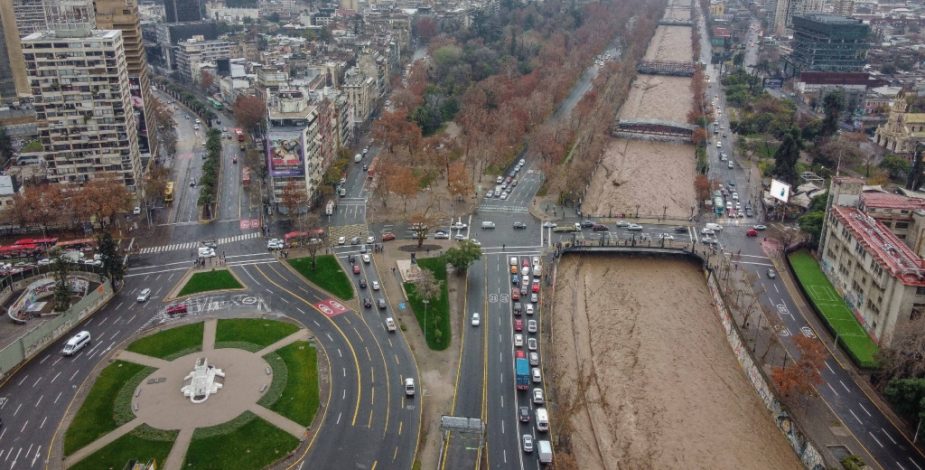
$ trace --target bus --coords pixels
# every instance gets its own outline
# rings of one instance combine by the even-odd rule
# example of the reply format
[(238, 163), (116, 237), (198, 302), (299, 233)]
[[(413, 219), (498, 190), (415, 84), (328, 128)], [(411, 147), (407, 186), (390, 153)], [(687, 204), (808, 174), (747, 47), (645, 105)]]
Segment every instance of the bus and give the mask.
[(717, 216), (722, 216), (725, 211), (725, 207), (724, 202), (722, 196), (715, 196), (714, 199), (714, 211)]
[(167, 182), (164, 192), (164, 202), (167, 204), (171, 204), (173, 200), (174, 188), (174, 182)]
[(245, 141), (245, 137), (243, 131), (239, 128), (235, 128), (234, 131), (238, 142), (243, 142)]
[(251, 171), (249, 168), (245, 167), (242, 170), (242, 184), (244, 188), (249, 187), (249, 186), (251, 179)]
[(210, 105), (217, 110), (222, 110), (223, 108), (223, 104), (219, 101), (213, 98), (210, 97), (206, 99)]

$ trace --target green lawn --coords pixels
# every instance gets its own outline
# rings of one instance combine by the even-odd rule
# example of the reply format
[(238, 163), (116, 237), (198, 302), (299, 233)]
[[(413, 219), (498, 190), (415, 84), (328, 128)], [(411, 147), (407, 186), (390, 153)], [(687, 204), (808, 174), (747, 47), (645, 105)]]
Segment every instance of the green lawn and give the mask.
[(245, 318), (243, 319), (222, 319), (218, 320), (216, 331), (216, 346), (231, 345), (249, 350), (257, 351), (276, 342), (281, 339), (286, 337), (299, 330), (298, 326), (291, 323), (255, 318)]
[(137, 429), (121, 437), (72, 466), (68, 470), (85, 470), (118, 469), (124, 468), (128, 461), (134, 460), (145, 462), (155, 459), (160, 466), (165, 462), (178, 432), (174, 431), (157, 431), (164, 436), (159, 439), (153, 439), (145, 433), (139, 432), (139, 429), (148, 427), (143, 424)]
[[(447, 282), (446, 261), (442, 256), (434, 258), (418, 258), (417, 262), (420, 267), (432, 271), (436, 279), (441, 282), (441, 294), (439, 298), (432, 301), (427, 305), (426, 312), (427, 324), (424, 328), (428, 347), (434, 350), (444, 350), (449, 346), (451, 338), (451, 327), (449, 315), (449, 299)], [(410, 305), (420, 326), (425, 324), (425, 306), (422, 300), (416, 295), (414, 283), (404, 283)]]
[(860, 367), (869, 369), (877, 367), (876, 356), (879, 349), (859, 323), (846, 303), (834, 289), (814, 258), (806, 250), (800, 250), (789, 255), (790, 263), (798, 279), (816, 310), (820, 314), (830, 330), (838, 336), (839, 341), (848, 353)]
[(286, 456), (298, 446), (299, 440), (248, 411), (233, 421), (230, 427), (228, 423), (210, 428), (200, 428), (195, 431), (182, 468), (189, 470), (193, 469), (218, 470), (234, 469), (241, 470), (261, 469)]
[(155, 370), (141, 365), (122, 361), (116, 361), (105, 368), (100, 374), (66, 432), (64, 438), (64, 454), (69, 455), (118, 427), (121, 423), (117, 422), (114, 415), (114, 408), (116, 397), (120, 389), (137, 374), (141, 373), (147, 369), (149, 373)]
[(202, 272), (193, 274), (178, 295), (180, 297), (197, 293), (210, 291), (230, 289), (239, 289), (243, 287), (226, 268), (219, 270), (214, 270), (207, 272)]
[(334, 255), (321, 255), (316, 257), (317, 267), (313, 271), (311, 257), (305, 257), (287, 260), (291, 266), (312, 283), (329, 292), (335, 296), (343, 300), (351, 300), (354, 296), (352, 282), (347, 275), (341, 268)]
[[(307, 342), (299, 341), (278, 350), (274, 352), (284, 363), (280, 365), (273, 364), (274, 374), (286, 373), (286, 380), (280, 396), (271, 403), (260, 403), (270, 409), (306, 427), (310, 425), (319, 406), (319, 392), (317, 362), (317, 350)], [(271, 361), (271, 357), (267, 357), (267, 361)], [(284, 366), (285, 372), (281, 370)]]
[(159, 358), (170, 359), (186, 354), (202, 350), (203, 331), (204, 327), (202, 322), (198, 322), (165, 330), (155, 334), (141, 338), (129, 345), (126, 349), (133, 352)]

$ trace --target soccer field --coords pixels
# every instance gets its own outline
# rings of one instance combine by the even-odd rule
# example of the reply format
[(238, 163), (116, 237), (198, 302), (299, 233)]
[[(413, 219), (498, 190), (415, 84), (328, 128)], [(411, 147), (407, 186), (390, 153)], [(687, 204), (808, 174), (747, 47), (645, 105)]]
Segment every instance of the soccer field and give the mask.
[(878, 348), (857, 320), (844, 300), (840, 297), (822, 271), (815, 259), (806, 250), (800, 250), (789, 255), (789, 260), (798, 279), (814, 306), (833, 333), (837, 334), (839, 341), (858, 365), (864, 368), (876, 368), (876, 355)]

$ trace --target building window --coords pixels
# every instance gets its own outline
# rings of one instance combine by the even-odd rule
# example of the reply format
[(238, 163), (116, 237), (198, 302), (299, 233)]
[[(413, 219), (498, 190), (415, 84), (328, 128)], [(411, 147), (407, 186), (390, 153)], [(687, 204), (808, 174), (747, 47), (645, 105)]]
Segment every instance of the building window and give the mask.
[(896, 222), (895, 224), (895, 228), (898, 229), (907, 229), (909, 225), (909, 223), (907, 222)]

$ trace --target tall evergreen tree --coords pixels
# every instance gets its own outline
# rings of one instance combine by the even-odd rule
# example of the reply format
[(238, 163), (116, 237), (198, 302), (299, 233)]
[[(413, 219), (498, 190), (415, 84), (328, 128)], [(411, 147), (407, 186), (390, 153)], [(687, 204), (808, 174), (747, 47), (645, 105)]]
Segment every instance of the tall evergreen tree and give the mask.
[(824, 118), (820, 134), (824, 136), (828, 136), (834, 134), (838, 129), (838, 124), (839, 118), (845, 107), (845, 100), (843, 92), (840, 90), (829, 92), (823, 99)]
[(773, 174), (776, 178), (787, 183), (794, 184), (797, 179), (796, 164), (799, 159), (802, 142), (800, 138), (800, 131), (796, 128), (791, 128), (784, 136), (780, 145), (774, 155), (775, 163)]
[(114, 283), (122, 280), (124, 276), (124, 268), (123, 259), (113, 238), (108, 232), (104, 232), (100, 237), (98, 241), (99, 250), (102, 260), (102, 267), (104, 275), (110, 278)]

